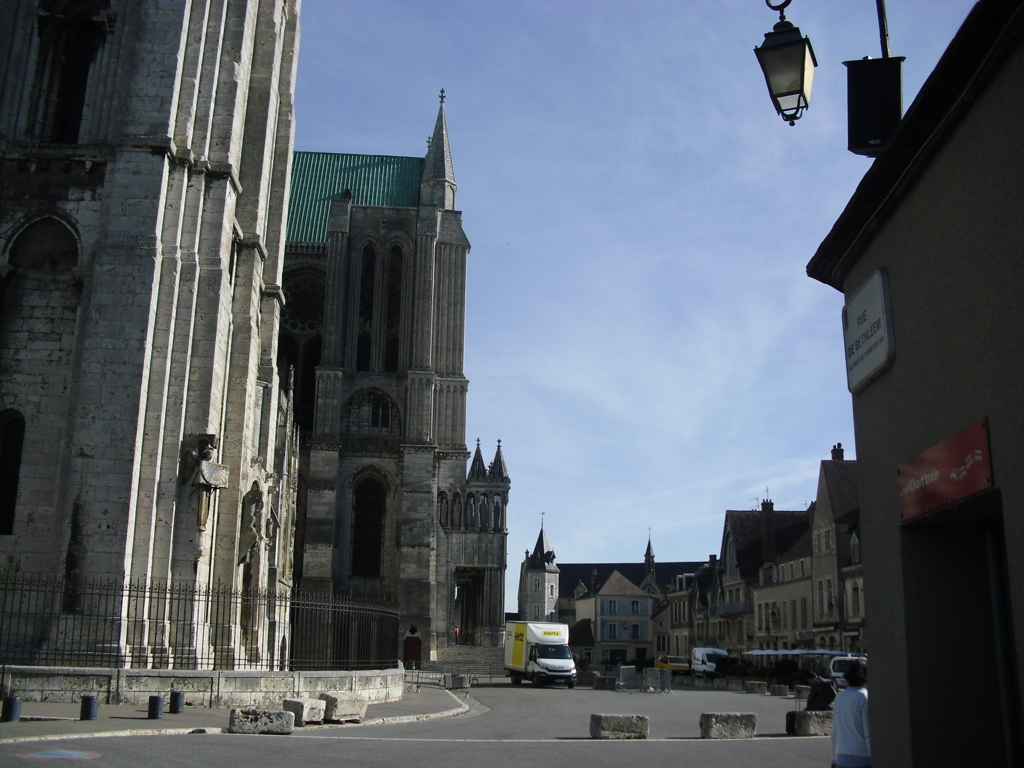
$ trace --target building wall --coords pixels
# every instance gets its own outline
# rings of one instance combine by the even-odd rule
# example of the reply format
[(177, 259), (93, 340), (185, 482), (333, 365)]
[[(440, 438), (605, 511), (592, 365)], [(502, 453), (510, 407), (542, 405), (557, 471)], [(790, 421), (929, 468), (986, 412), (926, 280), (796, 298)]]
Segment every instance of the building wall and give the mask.
[[(283, 244), (293, 133), (292, 105), (298, 40), (298, 1), (207, 2), (98, 1), (62, 4), (60, 15), (48, 15), (52, 2), (4, 4), (0, 20), (8, 46), (0, 68), (0, 259), (0, 422), (17, 413), (25, 421), (25, 434), (12, 532), (0, 537), (0, 564), (17, 570), (127, 579), (174, 579), (266, 588), (270, 572), (286, 586), (291, 581), (275, 554), (280, 532), (293, 524), (289, 475), (276, 475), (289, 461), (274, 452), (289, 445), (286, 399), (275, 366)], [(59, 77), (87, 72), (77, 134), (58, 134), (52, 116), (68, 108), (57, 74), (65, 33), (91, 39), (92, 56)], [(18, 261), (21, 246), (40, 232), (40, 222), (63, 226), (73, 247), (67, 260)], [(225, 468), (227, 481), (215, 486), (194, 480), (202, 459)], [(131, 637), (133, 660), (144, 664), (151, 652), (145, 638)]]
[[(857, 443), (865, 590), (872, 617), (871, 668), (871, 744), (887, 765), (955, 764), (981, 760), (1004, 765), (1003, 714), (1014, 710), (1001, 704), (1000, 680), (1010, 680), (1018, 701), (1024, 682), (1024, 664), (1014, 671), (997, 667), (997, 635), (1004, 637), (1016, 659), (1024, 659), (1024, 516), (1024, 467), (1019, 460), (1024, 417), (1019, 381), (1024, 365), (1024, 307), (1021, 303), (1024, 177), (1019, 171), (1024, 162), (1024, 48), (1018, 46), (940, 148), (851, 269), (843, 286), (848, 299), (877, 267), (888, 270), (897, 354), (893, 366), (853, 398)], [(895, 471), (897, 466), (983, 417), (988, 417), (995, 490), (932, 523), (901, 527)], [(971, 657), (970, 685), (954, 686), (936, 672), (957, 657)], [(1006, 589), (1009, 628), (994, 624), (1001, 601), (989, 588), (990, 566)], [(971, 712), (971, 734), (963, 733), (963, 713)]]

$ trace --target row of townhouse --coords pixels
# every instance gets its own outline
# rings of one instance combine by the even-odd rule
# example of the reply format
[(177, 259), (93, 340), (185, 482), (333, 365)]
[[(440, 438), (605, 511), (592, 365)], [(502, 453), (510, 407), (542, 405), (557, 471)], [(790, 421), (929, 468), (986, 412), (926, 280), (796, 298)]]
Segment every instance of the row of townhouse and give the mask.
[(757, 649), (820, 649), (867, 652), (855, 461), (846, 461), (840, 444), (832, 449), (832, 458), (821, 462), (816, 498), (805, 511), (775, 510), (772, 500), (763, 500), (760, 509), (726, 511), (720, 553), (712, 556), (695, 573), (680, 575), (674, 589), (668, 593), (663, 628), (667, 650), (672, 655), (687, 656), (695, 647), (718, 647), (735, 654)]

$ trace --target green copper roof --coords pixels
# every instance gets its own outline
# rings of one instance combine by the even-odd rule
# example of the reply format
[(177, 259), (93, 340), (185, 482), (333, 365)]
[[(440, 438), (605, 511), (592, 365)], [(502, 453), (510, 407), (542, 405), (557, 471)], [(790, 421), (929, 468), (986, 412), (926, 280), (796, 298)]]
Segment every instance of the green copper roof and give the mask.
[(352, 191), (354, 205), (393, 207), (416, 207), (419, 203), (419, 193), (424, 164), (423, 158), (294, 151), (287, 234), (287, 240), (291, 242), (326, 242), (330, 200), (348, 190)]

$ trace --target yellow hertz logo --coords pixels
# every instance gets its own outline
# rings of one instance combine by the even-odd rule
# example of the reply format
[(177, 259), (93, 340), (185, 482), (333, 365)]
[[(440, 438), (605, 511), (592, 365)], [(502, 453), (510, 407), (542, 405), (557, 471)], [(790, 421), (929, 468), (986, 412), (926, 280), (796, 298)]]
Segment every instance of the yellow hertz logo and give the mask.
[(542, 636), (549, 636), (560, 637), (562, 632), (555, 630), (546, 630), (542, 632)]

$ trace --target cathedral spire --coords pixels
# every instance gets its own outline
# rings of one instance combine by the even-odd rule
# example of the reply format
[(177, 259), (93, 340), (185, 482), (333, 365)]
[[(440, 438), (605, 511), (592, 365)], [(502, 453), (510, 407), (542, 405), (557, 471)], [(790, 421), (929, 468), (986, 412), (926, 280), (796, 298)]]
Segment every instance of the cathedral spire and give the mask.
[(496, 452), (489, 469), (491, 479), (503, 482), (509, 482), (510, 479), (508, 475), (507, 469), (501, 448), (501, 440), (497, 440), (497, 447)]
[(442, 88), (440, 95), (441, 102), (433, 133), (429, 143), (424, 165), (424, 171), (421, 183), (421, 204), (432, 205), (446, 209), (454, 209), (456, 185), (450, 148), (444, 103), (445, 93)]
[(651, 541), (650, 534), (644, 558), (646, 572), (653, 577), (655, 570), (655, 557)]
[(479, 438), (478, 437), (476, 448), (469, 473), (469, 479), (483, 480), (487, 478), (487, 472), (482, 455)]

